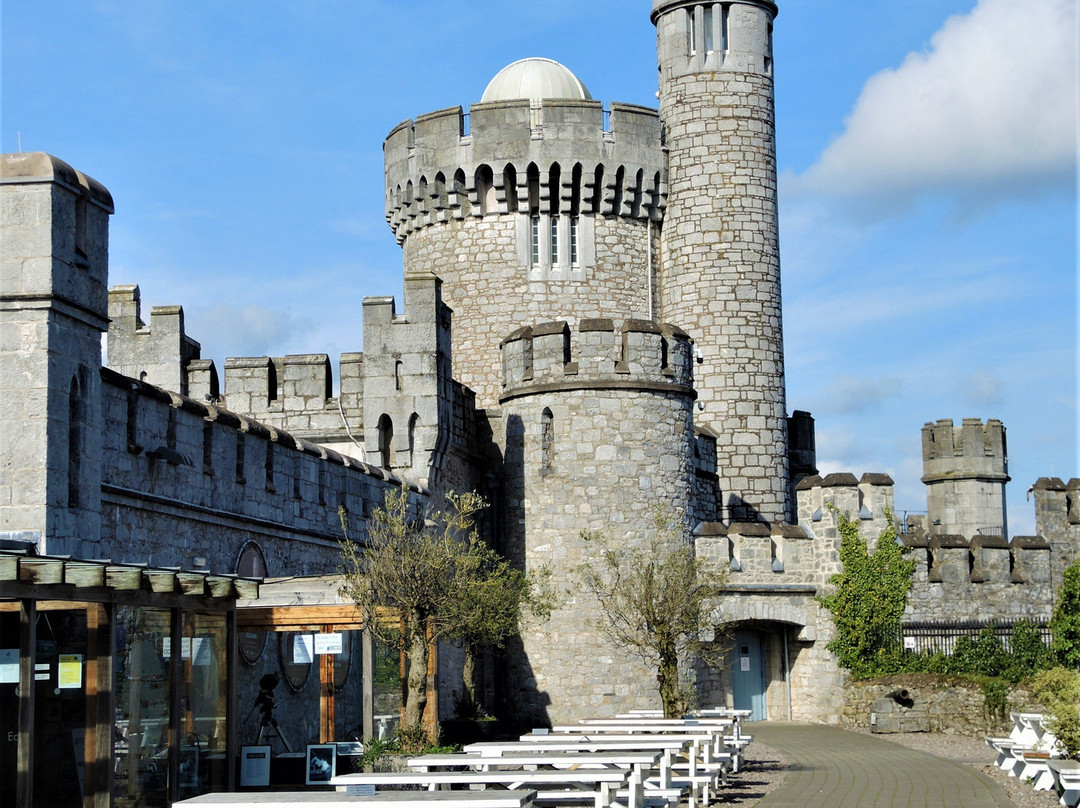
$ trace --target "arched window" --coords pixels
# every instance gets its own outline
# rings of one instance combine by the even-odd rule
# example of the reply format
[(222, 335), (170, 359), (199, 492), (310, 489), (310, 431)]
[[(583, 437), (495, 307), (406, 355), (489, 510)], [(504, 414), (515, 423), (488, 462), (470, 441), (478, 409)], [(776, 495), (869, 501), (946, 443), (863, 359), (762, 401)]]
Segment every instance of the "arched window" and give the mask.
[(408, 456), (409, 466), (412, 467), (415, 461), (415, 445), (417, 428), (421, 422), (418, 414), (413, 413), (410, 418), (408, 426)]
[(392, 469), (394, 464), (393, 427), (392, 421), (389, 415), (383, 414), (380, 418), (378, 424), (378, 442), (381, 466), (386, 469)]
[(77, 508), (80, 504), (80, 490), (83, 425), (85, 418), (85, 412), (81, 386), (77, 376), (73, 376), (71, 382), (69, 393), (69, 404), (68, 467), (68, 507)]
[(459, 215), (464, 216), (469, 214), (471, 210), (471, 206), (466, 185), (466, 176), (464, 171), (460, 168), (454, 173), (453, 184), (453, 189), (455, 200), (454, 204), (458, 207)]
[(513, 213), (518, 211), (518, 206), (517, 179), (516, 170), (513, 164), (509, 163), (505, 166), (503, 174), (504, 190), (507, 211)]
[(553, 466), (554, 442), (554, 429), (553, 414), (549, 408), (545, 408), (542, 413), (541, 418), (541, 473), (550, 472)]
[(475, 177), (477, 192), (477, 198), (481, 214), (485, 215), (489, 213), (497, 212), (497, 208), (492, 169), (486, 165), (482, 165), (477, 168)]
[(593, 214), (601, 214), (602, 209), (604, 186), (604, 166), (601, 164), (596, 167), (594, 174), (593, 194), (591, 202), (591, 209)]
[(435, 175), (434, 186), (433, 199), (435, 203), (435, 209), (442, 210), (447, 207), (448, 201), (445, 177), (443, 173), (440, 172)]

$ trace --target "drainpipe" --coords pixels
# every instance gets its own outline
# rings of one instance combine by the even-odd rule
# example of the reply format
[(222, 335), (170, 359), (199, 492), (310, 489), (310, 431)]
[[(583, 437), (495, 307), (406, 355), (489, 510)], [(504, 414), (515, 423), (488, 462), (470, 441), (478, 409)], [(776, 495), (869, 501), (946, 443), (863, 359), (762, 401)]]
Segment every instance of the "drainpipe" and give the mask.
[(785, 625), (783, 633), (784, 664), (787, 700), (787, 719), (790, 723), (792, 719), (792, 701), (790, 675), (790, 665), (788, 653), (788, 630)]
[(648, 301), (648, 321), (654, 320), (653, 305), (653, 289), (652, 230), (652, 217), (651, 212), (647, 220), (647, 279)]

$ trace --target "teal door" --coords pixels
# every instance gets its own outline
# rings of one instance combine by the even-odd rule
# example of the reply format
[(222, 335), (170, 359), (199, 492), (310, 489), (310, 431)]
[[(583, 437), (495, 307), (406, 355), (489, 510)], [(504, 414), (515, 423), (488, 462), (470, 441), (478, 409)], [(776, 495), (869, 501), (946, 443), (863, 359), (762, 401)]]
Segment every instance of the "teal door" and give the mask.
[(733, 651), (733, 702), (735, 709), (751, 710), (749, 720), (754, 721), (767, 719), (766, 685), (763, 648), (760, 634), (753, 632), (741, 631), (735, 633)]

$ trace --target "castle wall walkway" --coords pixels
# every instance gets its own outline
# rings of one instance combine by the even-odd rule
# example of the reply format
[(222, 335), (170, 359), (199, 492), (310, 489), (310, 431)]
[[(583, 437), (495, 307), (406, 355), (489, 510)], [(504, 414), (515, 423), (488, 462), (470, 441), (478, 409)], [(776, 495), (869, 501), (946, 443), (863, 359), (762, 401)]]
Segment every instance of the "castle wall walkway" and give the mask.
[(755, 739), (777, 750), (787, 763), (787, 775), (782, 785), (759, 802), (755, 808), (917, 808), (1014, 808), (1014, 804), (992, 780), (969, 767), (875, 737), (826, 726), (775, 722), (755, 722), (746, 727)]

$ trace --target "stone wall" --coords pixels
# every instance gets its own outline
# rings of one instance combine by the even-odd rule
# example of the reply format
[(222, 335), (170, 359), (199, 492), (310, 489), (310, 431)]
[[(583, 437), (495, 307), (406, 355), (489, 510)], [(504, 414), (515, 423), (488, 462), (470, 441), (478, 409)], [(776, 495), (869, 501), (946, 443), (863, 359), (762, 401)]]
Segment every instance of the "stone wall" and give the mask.
[(1039, 623), (1049, 620), (1056, 590), (1051, 581), (1051, 546), (1040, 537), (1014, 537), (1010, 542), (999, 536), (935, 536), (931, 537), (907, 534), (901, 538), (916, 564), (904, 617), (904, 621), (956, 621), (959, 616), (976, 616), (981, 620), (1028, 618)]
[(248, 541), (257, 540), (269, 565), (268, 575), (329, 573), (338, 570), (341, 532), (338, 509), (342, 505), (352, 517), (352, 530), (362, 531), (363, 518), (382, 502), (385, 490), (402, 482), (388, 473), (206, 403), (183, 397), (103, 369), (102, 529), (98, 540), (82, 536), (67, 546), (49, 549), (87, 558), (110, 557), (118, 561), (150, 561), (157, 565), (192, 566), (195, 558), (205, 559), (209, 570), (233, 573), (241, 547)]
[[(691, 360), (689, 340), (680, 332), (650, 324), (633, 324), (617, 333), (610, 321), (589, 321), (573, 332), (563, 323), (551, 323), (519, 331), (503, 345), (506, 386), (500, 410), (505, 424), (507, 505), (506, 518), (507, 551), (533, 572), (547, 566), (559, 602), (549, 620), (528, 630), (512, 663), (509, 685), (522, 715), (538, 723), (568, 723), (584, 717), (656, 705), (655, 670), (601, 638), (595, 626), (602, 618), (598, 603), (582, 590), (574, 567), (589, 563), (606, 549), (644, 548), (655, 534), (657, 510), (675, 521), (676, 533), (688, 530), (693, 459)], [(582, 529), (599, 532), (592, 542), (583, 540)]]
[[(961, 735), (979, 738), (989, 735), (1008, 735), (1012, 725), (1007, 716), (1004, 721), (986, 712), (984, 694), (978, 685), (960, 678), (927, 674), (906, 674), (848, 683), (842, 714), (843, 725), (884, 733), (922, 731)], [(1006, 716), (1009, 711), (1042, 712), (1042, 707), (1023, 688), (1009, 691)], [(907, 690), (911, 706), (901, 706), (887, 694)]]
[(523, 323), (565, 319), (575, 325), (583, 318), (620, 317), (649, 318), (648, 229), (645, 221), (615, 217), (583, 216), (582, 238), (595, 237), (595, 263), (578, 278), (534, 280), (519, 253), (519, 231), (529, 223), (526, 214), (503, 214), (453, 221), (413, 233), (403, 245), (406, 275), (429, 276), (435, 272), (443, 281), (443, 298), (454, 313), (453, 340), (453, 378), (476, 391), (479, 406), (491, 406), (499, 396), (500, 340)]

